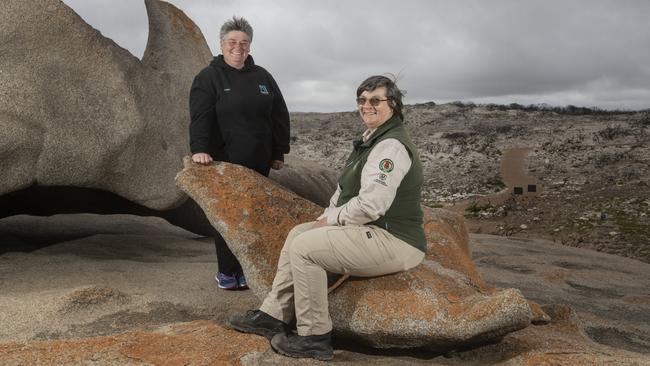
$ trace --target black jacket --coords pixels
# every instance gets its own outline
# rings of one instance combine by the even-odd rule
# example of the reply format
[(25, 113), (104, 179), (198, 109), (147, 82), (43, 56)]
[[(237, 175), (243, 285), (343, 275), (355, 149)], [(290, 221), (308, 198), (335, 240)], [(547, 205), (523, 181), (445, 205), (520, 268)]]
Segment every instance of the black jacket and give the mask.
[(240, 70), (234, 68), (225, 63), (223, 56), (219, 55), (194, 78), (190, 93), (190, 149), (192, 154), (203, 152), (211, 155), (213, 159), (242, 165), (268, 176), (271, 160), (283, 160), (283, 155), (289, 152), (290, 123), (288, 110), (279, 88), (270, 73), (260, 66), (255, 65), (251, 55), (246, 59), (244, 67)]

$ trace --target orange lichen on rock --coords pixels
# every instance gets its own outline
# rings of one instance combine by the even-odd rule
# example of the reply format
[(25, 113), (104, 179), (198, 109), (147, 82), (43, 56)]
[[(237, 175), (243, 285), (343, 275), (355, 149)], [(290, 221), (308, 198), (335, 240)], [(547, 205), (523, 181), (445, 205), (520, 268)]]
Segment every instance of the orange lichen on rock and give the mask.
[(427, 239), (427, 258), (439, 263), (445, 267), (466, 274), (472, 283), (482, 291), (487, 292), (493, 291), (493, 288), (482, 281), (479, 274), (471, 260), (471, 256), (469, 246), (469, 235), (464, 223), (462, 216), (453, 212), (446, 210), (433, 210), (423, 206), (424, 219), (423, 225)]
[(195, 365), (241, 365), (240, 359), (247, 354), (267, 350), (268, 342), (263, 338), (239, 333), (222, 327), (210, 321), (197, 321), (175, 325), (153, 332), (135, 331), (109, 336), (75, 340), (59, 340), (35, 342), (24, 345), (16, 343), (0, 345), (0, 365), (39, 365), (107, 363), (116, 364)]
[[(349, 310), (359, 310), (369, 317), (375, 317), (382, 327), (389, 328), (389, 323), (401, 321), (405, 319), (418, 319), (422, 321), (434, 321), (440, 308), (436, 300), (431, 296), (428, 301), (422, 301), (423, 293), (410, 288), (408, 279), (401, 281), (395, 281), (393, 276), (384, 276), (379, 278), (350, 280), (344, 286), (331, 295), (333, 302), (337, 302), (344, 315)], [(381, 317), (390, 308), (390, 317)], [(356, 308), (354, 304), (363, 304), (363, 308)], [(341, 317), (342, 312), (337, 312), (336, 318)], [(411, 276), (410, 272), (399, 276)], [(359, 316), (358, 312), (353, 316)]]
[[(242, 264), (250, 286), (259, 298), (269, 291), (274, 277), (280, 252), (289, 231), (298, 224), (316, 219), (322, 209), (316, 205), (290, 192), (276, 183), (244, 167), (220, 162), (207, 166), (192, 163), (187, 157), (184, 162), (186, 167), (177, 177), (177, 184), (200, 205), (213, 226), (220, 232)], [(247, 242), (245, 246), (233, 245), (239, 242)], [(282, 214), (270, 214), (272, 210)]]
[(541, 306), (537, 303), (531, 300), (527, 300), (533, 317), (531, 321), (535, 324), (544, 324), (548, 323), (551, 319), (549, 315), (545, 313)]
[(179, 28), (180, 31), (184, 30), (191, 38), (194, 42), (203, 42), (204, 38), (200, 30), (196, 24), (183, 12), (177, 8), (169, 4), (160, 1), (159, 5), (166, 13), (174, 27)]
[[(423, 223), (425, 231), (428, 236), (432, 235), (440, 237), (444, 243), (436, 243), (439, 244), (453, 244), (465, 254), (469, 258), (471, 258), (471, 252), (469, 246), (469, 234), (465, 226), (462, 216), (451, 211), (445, 210), (434, 210), (427, 207), (423, 206)], [(430, 243), (429, 249), (436, 248)]]

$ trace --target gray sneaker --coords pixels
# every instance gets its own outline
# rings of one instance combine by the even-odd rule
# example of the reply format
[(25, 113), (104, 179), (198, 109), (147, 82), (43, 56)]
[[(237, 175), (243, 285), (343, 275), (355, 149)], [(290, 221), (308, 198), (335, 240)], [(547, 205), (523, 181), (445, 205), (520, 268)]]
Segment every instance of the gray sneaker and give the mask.
[(234, 290), (238, 289), (238, 283), (237, 276), (235, 275), (230, 276), (225, 274), (221, 272), (218, 272), (215, 276), (215, 280), (217, 281), (218, 285), (219, 288), (227, 290)]

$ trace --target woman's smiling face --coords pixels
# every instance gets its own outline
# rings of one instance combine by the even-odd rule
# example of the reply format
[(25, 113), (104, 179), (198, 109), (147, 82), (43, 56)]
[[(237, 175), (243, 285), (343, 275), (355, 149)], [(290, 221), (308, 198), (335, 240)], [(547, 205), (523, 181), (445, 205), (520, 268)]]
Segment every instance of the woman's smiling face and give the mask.
[[(358, 108), (361, 117), (368, 129), (375, 129), (392, 117), (393, 111), (389, 104), (390, 101), (386, 98), (386, 87), (379, 87), (371, 91), (363, 91), (358, 98)], [(374, 99), (374, 103), (379, 103), (375, 106), (371, 105)], [(364, 101), (362, 105), (360, 101)]]
[(235, 68), (240, 69), (244, 66), (245, 61), (250, 51), (250, 39), (246, 33), (239, 31), (232, 31), (227, 33), (221, 43), (221, 50), (227, 64)]

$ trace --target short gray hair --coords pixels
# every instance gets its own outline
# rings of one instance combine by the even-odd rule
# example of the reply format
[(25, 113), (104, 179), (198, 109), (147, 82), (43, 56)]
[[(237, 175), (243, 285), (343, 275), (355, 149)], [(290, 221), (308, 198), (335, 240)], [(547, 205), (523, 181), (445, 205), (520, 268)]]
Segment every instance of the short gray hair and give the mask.
[(220, 30), (220, 40), (223, 41), (225, 37), (229, 32), (234, 31), (240, 31), (245, 33), (248, 37), (251, 43), (253, 39), (253, 29), (247, 20), (242, 17), (233, 16), (232, 19), (227, 20), (222, 26)]

